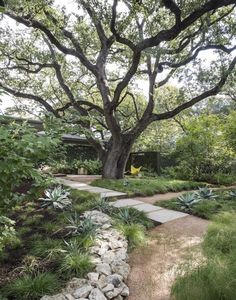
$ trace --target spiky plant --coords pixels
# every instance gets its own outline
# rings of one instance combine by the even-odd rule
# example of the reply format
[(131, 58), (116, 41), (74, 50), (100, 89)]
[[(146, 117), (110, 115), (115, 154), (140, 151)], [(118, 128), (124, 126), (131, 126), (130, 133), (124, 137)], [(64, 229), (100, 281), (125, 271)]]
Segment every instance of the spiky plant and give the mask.
[(94, 224), (94, 222), (89, 218), (82, 220), (79, 215), (76, 212), (73, 214), (68, 218), (67, 219), (67, 225), (64, 227), (68, 230), (68, 234), (66, 235), (77, 235), (90, 236), (94, 236), (95, 232), (98, 227), (98, 225)]
[(150, 220), (148, 220), (148, 219), (145, 212), (141, 211), (138, 210), (132, 207), (127, 207), (129, 208), (120, 208), (116, 214), (115, 213), (115, 218), (125, 224), (140, 224), (148, 228), (152, 227), (152, 224)]
[(229, 192), (229, 196), (233, 198), (236, 198), (236, 190), (232, 190)]
[(68, 190), (62, 188), (62, 186), (58, 186), (54, 188), (55, 189), (45, 191), (45, 198), (38, 199), (42, 201), (42, 207), (46, 207), (51, 208), (58, 209), (62, 210), (71, 206), (72, 205), (72, 201), (69, 197), (70, 193)]
[(187, 193), (183, 195), (182, 195), (177, 198), (177, 200), (181, 205), (181, 209), (188, 210), (186, 211), (191, 211), (193, 205), (199, 202), (201, 200), (195, 195), (197, 194), (191, 193)]
[(98, 210), (109, 215), (111, 215), (114, 211), (118, 210), (116, 208), (109, 203), (109, 199), (107, 198), (101, 198), (97, 201), (96, 201), (93, 207), (94, 210)]
[(207, 187), (203, 187), (203, 188), (200, 187), (197, 192), (196, 194), (199, 198), (208, 200), (209, 198), (209, 200), (212, 199), (212, 200), (216, 198), (217, 196), (212, 190)]

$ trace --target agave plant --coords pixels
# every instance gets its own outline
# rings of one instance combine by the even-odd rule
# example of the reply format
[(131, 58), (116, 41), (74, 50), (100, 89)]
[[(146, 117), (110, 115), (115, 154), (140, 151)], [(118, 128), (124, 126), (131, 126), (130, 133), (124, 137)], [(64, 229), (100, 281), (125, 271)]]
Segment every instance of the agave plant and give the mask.
[(182, 205), (181, 206), (182, 209), (186, 209), (190, 211), (192, 206), (202, 200), (195, 196), (197, 195), (193, 193), (188, 193), (183, 195), (182, 195), (177, 198), (178, 202)]
[(233, 198), (236, 198), (236, 190), (232, 190), (229, 192), (229, 196)]
[(95, 232), (98, 227), (96, 224), (94, 224), (90, 218), (85, 218), (87, 219), (81, 220), (81, 219), (77, 213), (75, 211), (75, 213), (68, 218), (67, 217), (68, 225), (67, 224), (65, 228), (68, 229), (68, 234), (66, 235), (75, 235), (94, 236)]
[(54, 188), (54, 189), (45, 191), (45, 198), (40, 198), (39, 200), (43, 201), (42, 206), (43, 207), (48, 207), (56, 209), (60, 209), (62, 210), (72, 205), (72, 201), (69, 197), (70, 193), (69, 191), (64, 189), (60, 186), (58, 186)]
[(202, 187), (204, 188), (199, 188), (196, 194), (199, 198), (204, 199), (215, 199), (217, 196), (212, 190), (207, 187)]
[(109, 215), (113, 213), (116, 210), (114, 206), (113, 206), (109, 203), (109, 199), (107, 198), (102, 198), (98, 200), (93, 207), (94, 210), (96, 210), (100, 211)]

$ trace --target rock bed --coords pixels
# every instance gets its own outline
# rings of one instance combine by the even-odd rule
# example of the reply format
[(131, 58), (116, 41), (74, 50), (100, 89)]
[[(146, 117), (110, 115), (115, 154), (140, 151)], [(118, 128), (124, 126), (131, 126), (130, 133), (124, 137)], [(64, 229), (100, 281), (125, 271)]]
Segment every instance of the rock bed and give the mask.
[(127, 262), (128, 260), (128, 256), (127, 251), (128, 245), (127, 241), (116, 229), (112, 228), (112, 219), (107, 215), (99, 211), (94, 210), (85, 212), (83, 216), (85, 218), (90, 218), (93, 222), (99, 226), (96, 232), (96, 237), (94, 245), (90, 248), (90, 252), (95, 268), (94, 272), (88, 273), (86, 278), (73, 278), (67, 285), (67, 286), (62, 293), (52, 296), (45, 296), (40, 299), (42, 300), (73, 300), (77, 299), (82, 300), (104, 300), (109, 299), (118, 300), (122, 300), (129, 296), (129, 289), (125, 283), (127, 280), (130, 268)]

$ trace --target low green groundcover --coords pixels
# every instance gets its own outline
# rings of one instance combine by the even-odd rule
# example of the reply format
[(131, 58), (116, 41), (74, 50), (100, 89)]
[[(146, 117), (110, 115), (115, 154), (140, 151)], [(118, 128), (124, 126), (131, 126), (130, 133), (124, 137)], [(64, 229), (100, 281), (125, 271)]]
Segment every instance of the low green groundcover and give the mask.
[(94, 186), (102, 187), (110, 189), (114, 189), (114, 190), (127, 193), (128, 196), (150, 196), (158, 193), (175, 192), (184, 190), (188, 190), (195, 189), (200, 186), (205, 185), (202, 183), (190, 181), (178, 180), (162, 177), (152, 178), (144, 178), (127, 178), (119, 180), (98, 179), (93, 181), (92, 184)]
[[(236, 211), (236, 190), (234, 189), (230, 190), (226, 189), (221, 190), (213, 191), (213, 197), (208, 199), (201, 198), (200, 201), (197, 201), (188, 207), (183, 205), (183, 203), (176, 198), (169, 200), (155, 202), (158, 207), (159, 206), (170, 209), (185, 212), (206, 219), (210, 219), (215, 216), (215, 214), (222, 212), (232, 211)], [(192, 192), (191, 194), (186, 193), (184, 197), (188, 196), (192, 196)], [(193, 195), (195, 198), (197, 196)]]

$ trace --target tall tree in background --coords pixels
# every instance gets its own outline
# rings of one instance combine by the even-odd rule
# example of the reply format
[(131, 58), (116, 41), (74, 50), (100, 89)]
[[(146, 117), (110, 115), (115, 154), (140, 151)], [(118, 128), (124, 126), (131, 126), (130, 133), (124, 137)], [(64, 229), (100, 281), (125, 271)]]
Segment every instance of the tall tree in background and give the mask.
[[(235, 0), (210, 0), (206, 1), (192, 0), (145, 0), (141, 1), (111, 0), (75, 0), (73, 13), (56, 5), (59, 1), (47, 0), (22, 1), (14, 0), (6, 1), (2, 20), (0, 46), (0, 88), (20, 100), (27, 99), (35, 102), (58, 118), (63, 118), (84, 130), (88, 140), (98, 152), (103, 164), (103, 178), (122, 178), (127, 160), (133, 144), (143, 131), (153, 122), (173, 118), (182, 111), (207, 98), (219, 93), (233, 71), (236, 61), (232, 54), (235, 48), (232, 44), (235, 32), (234, 9), (236, 5)], [(179, 79), (188, 78), (186, 84), (182, 86), (182, 99), (175, 105), (166, 103), (165, 110), (158, 108), (158, 99), (156, 91), (166, 84), (172, 76)], [(139, 81), (148, 85), (145, 106), (137, 101)], [(211, 56), (212, 60), (210, 66), (200, 59), (199, 55), (212, 49)], [(122, 110), (123, 101), (128, 101), (132, 107), (132, 113), (125, 114)], [(12, 30), (8, 24), (10, 19), (14, 20), (20, 25)], [(109, 140), (104, 145), (98, 137), (98, 131)], [(132, 116), (134, 122), (128, 122)]]

